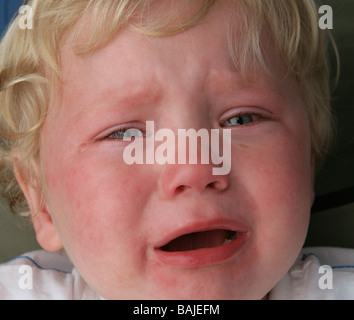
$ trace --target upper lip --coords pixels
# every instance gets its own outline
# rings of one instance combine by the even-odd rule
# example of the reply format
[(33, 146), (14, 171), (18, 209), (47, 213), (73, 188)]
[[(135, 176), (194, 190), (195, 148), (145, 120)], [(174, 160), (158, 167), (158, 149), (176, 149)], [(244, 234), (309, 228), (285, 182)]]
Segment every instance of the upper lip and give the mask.
[(238, 233), (247, 233), (247, 230), (245, 226), (232, 219), (214, 219), (207, 221), (197, 221), (176, 229), (170, 232), (164, 237), (155, 245), (155, 249), (160, 249), (166, 245), (173, 240), (177, 238), (187, 234), (220, 229), (234, 231)]

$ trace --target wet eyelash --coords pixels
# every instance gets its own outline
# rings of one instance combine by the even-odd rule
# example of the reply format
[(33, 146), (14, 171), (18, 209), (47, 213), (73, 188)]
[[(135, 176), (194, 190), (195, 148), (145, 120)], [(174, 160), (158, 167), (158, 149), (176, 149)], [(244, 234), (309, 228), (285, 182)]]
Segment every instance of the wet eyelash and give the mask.
[[(135, 137), (142, 137), (146, 136), (146, 133), (139, 129), (131, 127), (126, 127), (128, 128), (121, 128), (118, 130), (112, 132), (105, 136), (105, 139), (112, 140), (117, 140), (115, 139), (123, 140), (124, 137), (130, 137), (128, 138)], [(121, 135), (115, 137), (116, 134)]]
[[(256, 122), (269, 119), (269, 117), (263, 115), (258, 113), (246, 112), (242, 113), (240, 113), (230, 117), (221, 123), (222, 126), (230, 127), (243, 126), (251, 125)], [(230, 122), (231, 119), (235, 119), (238, 118), (238, 120), (233, 123), (232, 122), (229, 126), (225, 123)], [(241, 118), (247, 116), (249, 119), (245, 121), (240, 121)], [(255, 116), (258, 119), (254, 120)]]

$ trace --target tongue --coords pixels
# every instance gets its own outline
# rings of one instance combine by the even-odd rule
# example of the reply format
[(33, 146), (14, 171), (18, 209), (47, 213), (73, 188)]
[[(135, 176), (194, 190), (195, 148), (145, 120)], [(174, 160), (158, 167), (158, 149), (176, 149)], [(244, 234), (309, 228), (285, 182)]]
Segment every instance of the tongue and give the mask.
[(230, 231), (226, 230), (211, 230), (209, 231), (199, 232), (187, 234), (177, 238), (173, 240), (163, 247), (161, 249), (165, 251), (173, 252), (178, 251), (188, 251), (200, 249), (205, 248), (210, 248), (220, 246), (224, 244), (225, 240), (227, 240), (230, 235)]

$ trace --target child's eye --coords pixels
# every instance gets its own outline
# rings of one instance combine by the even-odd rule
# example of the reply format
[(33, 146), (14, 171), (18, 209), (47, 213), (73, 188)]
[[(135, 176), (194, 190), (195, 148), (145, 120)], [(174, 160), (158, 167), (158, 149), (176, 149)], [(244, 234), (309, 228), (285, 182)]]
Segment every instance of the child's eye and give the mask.
[(115, 139), (119, 139), (123, 140), (123, 138), (133, 138), (146, 136), (147, 135), (138, 129), (134, 128), (123, 128), (112, 133), (107, 136), (106, 139), (110, 139), (114, 140)]
[(262, 119), (262, 116), (257, 114), (247, 113), (243, 114), (240, 114), (232, 117), (228, 119), (224, 122), (222, 124), (223, 126), (228, 127), (238, 126), (247, 125), (253, 123)]

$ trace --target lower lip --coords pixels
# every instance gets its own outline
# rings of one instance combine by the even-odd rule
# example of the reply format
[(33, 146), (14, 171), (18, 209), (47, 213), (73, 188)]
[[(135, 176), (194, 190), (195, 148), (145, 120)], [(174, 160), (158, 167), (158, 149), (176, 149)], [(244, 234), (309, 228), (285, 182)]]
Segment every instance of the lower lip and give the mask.
[(224, 245), (216, 247), (199, 249), (195, 250), (187, 251), (170, 252), (157, 249), (154, 250), (156, 256), (159, 261), (165, 264), (184, 267), (196, 267), (214, 264), (222, 263), (227, 261), (235, 255), (241, 251), (245, 244), (247, 239), (247, 233), (240, 233), (235, 240)]

